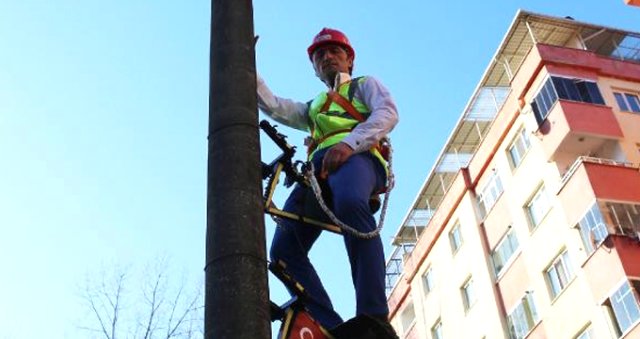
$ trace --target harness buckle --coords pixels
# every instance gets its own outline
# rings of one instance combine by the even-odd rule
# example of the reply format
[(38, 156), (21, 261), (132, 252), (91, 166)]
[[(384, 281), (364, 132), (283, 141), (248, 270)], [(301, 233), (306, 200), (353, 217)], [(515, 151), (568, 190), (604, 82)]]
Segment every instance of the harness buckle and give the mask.
[(310, 136), (306, 136), (304, 140), (304, 146), (310, 147), (315, 143), (314, 139)]

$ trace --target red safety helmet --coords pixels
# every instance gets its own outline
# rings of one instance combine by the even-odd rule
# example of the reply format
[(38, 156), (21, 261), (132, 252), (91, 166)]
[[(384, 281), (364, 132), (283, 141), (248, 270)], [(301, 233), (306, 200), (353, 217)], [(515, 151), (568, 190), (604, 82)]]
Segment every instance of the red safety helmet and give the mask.
[(312, 61), (314, 51), (318, 48), (325, 45), (330, 44), (336, 44), (341, 46), (346, 49), (348, 56), (355, 58), (355, 53), (348, 39), (345, 34), (337, 30), (328, 28), (323, 28), (314, 38), (312, 43), (307, 49), (309, 57)]

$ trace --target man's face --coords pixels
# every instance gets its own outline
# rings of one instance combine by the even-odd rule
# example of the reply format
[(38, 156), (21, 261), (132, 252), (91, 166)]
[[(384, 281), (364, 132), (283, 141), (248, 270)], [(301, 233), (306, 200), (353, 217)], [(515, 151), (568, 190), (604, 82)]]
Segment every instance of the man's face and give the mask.
[(312, 59), (314, 68), (318, 77), (325, 82), (328, 81), (332, 82), (338, 72), (350, 73), (350, 70), (353, 65), (353, 58), (348, 55), (344, 48), (338, 45), (332, 44), (328, 44), (316, 49), (313, 54)]

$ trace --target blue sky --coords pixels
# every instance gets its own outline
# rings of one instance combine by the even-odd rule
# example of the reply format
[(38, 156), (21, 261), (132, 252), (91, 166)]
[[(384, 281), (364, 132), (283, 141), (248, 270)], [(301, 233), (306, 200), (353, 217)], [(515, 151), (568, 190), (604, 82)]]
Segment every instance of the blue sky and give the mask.
[[(86, 274), (104, 265), (138, 265), (160, 255), (170, 257), (177, 271), (200, 279), (204, 265), (210, 1), (118, 0), (109, 2), (22, 0), (0, 0), (0, 277), (0, 338), (88, 338), (88, 334), (78, 329), (84, 316), (78, 291)], [(519, 8), (640, 32), (640, 8), (625, 6), (622, 0), (497, 0), (489, 2), (412, 1), (276, 1), (258, 0), (254, 2), (255, 31), (260, 37), (256, 53), (258, 69), (276, 94), (306, 101), (323, 89), (305, 54), (312, 37), (324, 26), (346, 31), (356, 50), (355, 75), (376, 75), (391, 91), (399, 106), (400, 123), (392, 134), (397, 181), (382, 237), (389, 253), (391, 239)], [(346, 319), (354, 315), (353, 293), (343, 243), (336, 235), (324, 234), (311, 254), (340, 314)], [(278, 282), (271, 280), (273, 300), (281, 302), (287, 298)], [(291, 143), (301, 146), (302, 133), (283, 128)], [(264, 159), (276, 154), (275, 146), (263, 138)], [(273, 224), (267, 223), (267, 244), (273, 232)], [(287, 194), (281, 186), (279, 200)]]

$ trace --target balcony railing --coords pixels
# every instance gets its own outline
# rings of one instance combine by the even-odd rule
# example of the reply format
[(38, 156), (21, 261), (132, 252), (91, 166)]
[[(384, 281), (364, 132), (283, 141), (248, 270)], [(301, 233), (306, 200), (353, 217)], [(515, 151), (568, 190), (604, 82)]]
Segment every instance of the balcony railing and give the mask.
[(390, 295), (398, 280), (403, 273), (403, 267), (406, 256), (410, 255), (414, 248), (415, 248), (415, 244), (403, 244), (396, 247), (386, 265), (386, 272), (385, 287), (387, 296)]
[(562, 189), (564, 186), (571, 178), (575, 172), (580, 166), (583, 163), (590, 163), (601, 164), (633, 168), (637, 168), (639, 166), (629, 162), (624, 162), (608, 159), (594, 157), (584, 156), (579, 156), (565, 173), (562, 178), (559, 188)]

